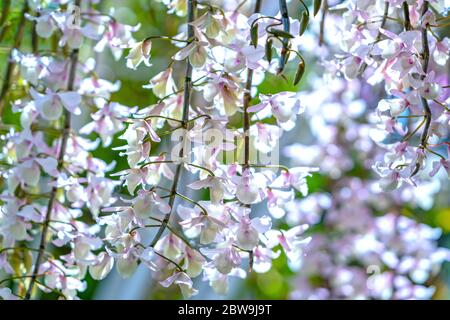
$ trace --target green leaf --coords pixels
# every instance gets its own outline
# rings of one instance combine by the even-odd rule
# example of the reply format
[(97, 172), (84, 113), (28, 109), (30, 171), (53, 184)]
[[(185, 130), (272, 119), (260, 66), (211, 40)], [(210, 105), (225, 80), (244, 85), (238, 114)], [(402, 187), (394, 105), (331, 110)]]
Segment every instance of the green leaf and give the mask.
[(293, 35), (289, 33), (278, 29), (272, 28), (268, 32), (278, 37), (286, 38), (291, 39), (295, 37)]
[(300, 30), (299, 35), (301, 36), (305, 31), (309, 23), (309, 16), (306, 11), (303, 11), (300, 23)]
[(258, 43), (258, 23), (255, 23), (251, 29), (251, 42), (255, 48), (257, 47)]
[(314, 16), (316, 16), (320, 9), (321, 8), (322, 0), (314, 0), (313, 8), (313, 12)]

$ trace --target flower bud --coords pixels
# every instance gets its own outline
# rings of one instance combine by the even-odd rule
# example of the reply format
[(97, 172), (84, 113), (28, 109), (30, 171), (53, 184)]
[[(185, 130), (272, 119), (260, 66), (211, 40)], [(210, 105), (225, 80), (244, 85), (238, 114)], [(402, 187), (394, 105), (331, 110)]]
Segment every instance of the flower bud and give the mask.
[(250, 31), (251, 37), (251, 41), (252, 45), (256, 48), (258, 45), (258, 23), (255, 23), (252, 27)]
[(313, 7), (313, 12), (314, 16), (316, 16), (320, 9), (322, 2), (322, 0), (314, 0)]
[(300, 23), (300, 28), (299, 35), (301, 36), (305, 32), (307, 27), (309, 23), (309, 16), (307, 12), (305, 11), (303, 11)]

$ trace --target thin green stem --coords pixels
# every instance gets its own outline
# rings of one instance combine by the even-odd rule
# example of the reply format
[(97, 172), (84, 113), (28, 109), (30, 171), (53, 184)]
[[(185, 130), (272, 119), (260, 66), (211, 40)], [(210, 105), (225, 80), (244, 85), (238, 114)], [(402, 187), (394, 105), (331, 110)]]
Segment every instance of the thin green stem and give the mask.
[(446, 160), (446, 158), (442, 155), (437, 152), (434, 151), (428, 147), (424, 148), (429, 152), (439, 157), (444, 160)]
[(177, 263), (171, 259), (156, 251), (154, 251), (154, 253), (162, 258), (167, 261), (171, 263), (177, 267), (177, 268), (180, 272), (184, 272), (185, 270)]
[(408, 141), (425, 123), (426, 120), (425, 117), (424, 118), (418, 126), (412, 131), (405, 136), (402, 140), (402, 142)]
[(325, 24), (326, 17), (328, 10), (328, 2), (327, 0), (323, 0), (322, 17), (321, 16), (319, 35), (319, 46), (323, 46), (322, 45), (324, 42)]
[(289, 172), (289, 168), (283, 165), (259, 165), (251, 164), (248, 166), (255, 168), (278, 168), (283, 170), (287, 172)]
[[(425, 116), (424, 119), (424, 128), (421, 135), (419, 148), (423, 149), (427, 149), (427, 145), (429, 133), (432, 117), (431, 110), (428, 103), (427, 99), (422, 96), (421, 101), (424, 111)], [(422, 51), (421, 53), (423, 73), (421, 79), (424, 80), (427, 73), (428, 73), (428, 69), (430, 53), (428, 39), (428, 34), (427, 27), (428, 29), (428, 24), (421, 28), (422, 42)], [(411, 177), (415, 176), (419, 171), (421, 166), (419, 159), (418, 159), (412, 172), (410, 176)], [(429, 2), (425, 1), (423, 4), (422, 13), (421, 15), (423, 18), (428, 11), (429, 7)]]
[(407, 2), (405, 0), (402, 5), (403, 12), (404, 18), (404, 28), (407, 32), (408, 31), (412, 30), (412, 26), (411, 24), (409, 10), (409, 6)]
[[(178, 42), (188, 43), (192, 42), (189, 40), (185, 40), (173, 38), (174, 37), (160, 36), (152, 36), (145, 38), (145, 40), (143, 41), (156, 40), (154, 39), (166, 40)], [(193, 37), (193, 35), (188, 36), (188, 39), (189, 39)]]
[[(181, 179), (182, 170), (183, 164), (179, 163), (176, 169), (168, 203), (170, 207), (170, 211), (165, 215), (161, 226), (158, 230), (150, 245), (152, 247), (154, 247), (161, 237), (170, 219), (171, 213), (172, 213), (179, 180)], [(192, 76), (193, 68), (188, 58), (186, 61), (186, 66), (184, 82), (184, 96), (183, 105), (182, 124), (185, 129), (187, 128), (187, 123), (189, 119), (190, 103), (192, 87)], [(188, 12), (187, 16), (188, 30), (187, 35), (188, 39), (194, 37), (194, 29), (191, 23), (195, 20), (196, 2), (195, 0), (188, 0)], [(184, 148), (180, 148), (180, 158), (183, 158), (184, 154)]]
[(185, 196), (177, 192), (176, 191), (176, 196), (180, 197), (180, 198), (197, 206), (201, 209), (203, 214), (206, 215), (207, 215), (207, 210), (200, 204), (196, 201)]
[[(0, 281), (0, 285), (1, 285), (6, 282), (19, 279), (25, 279), (34, 277), (36, 275), (23, 275), (21, 276), (15, 276), (4, 279)], [(47, 274), (37, 274), (36, 277), (39, 277), (44, 276)], [(27, 299), (26, 296), (25, 299)]]
[(194, 167), (202, 170), (207, 172), (209, 175), (214, 177), (215, 176), (214, 172), (207, 168), (202, 166), (191, 163), (186, 163), (186, 165)]
[(147, 162), (141, 165), (140, 167), (141, 169), (149, 165), (156, 164), (170, 163), (174, 163), (174, 161), (170, 160), (161, 160), (157, 161), (153, 161)]
[[(287, 61), (289, 46), (290, 42), (288, 38), (283, 38), (282, 42), (282, 46), (277, 73), (280, 74), (283, 72), (285, 65)], [(286, 0), (279, 0), (279, 9), (281, 14), (283, 27), (284, 32), (289, 33), (290, 31), (290, 23), (287, 4)]]

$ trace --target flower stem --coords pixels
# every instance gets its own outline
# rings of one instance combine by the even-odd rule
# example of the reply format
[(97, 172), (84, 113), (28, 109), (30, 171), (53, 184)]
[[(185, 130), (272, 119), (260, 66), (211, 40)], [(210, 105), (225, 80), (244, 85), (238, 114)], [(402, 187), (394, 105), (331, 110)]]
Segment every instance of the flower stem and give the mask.
[(276, 168), (286, 171), (284, 172), (289, 172), (289, 168), (285, 166), (281, 165), (255, 165), (251, 164), (248, 166), (255, 168), (268, 168), (268, 169), (272, 168)]
[[(178, 183), (181, 178), (183, 164), (179, 163), (176, 169), (168, 203), (171, 209), (164, 217), (161, 226), (158, 230), (150, 245), (152, 247), (154, 247), (161, 237), (165, 230), (169, 221), (173, 208), (177, 192)], [(185, 130), (189, 120), (189, 116), (190, 102), (192, 86), (192, 72), (193, 68), (188, 59), (186, 61), (186, 67), (184, 83), (184, 98), (183, 103), (182, 126)], [(188, 12), (187, 16), (188, 30), (187, 38), (190, 39), (194, 36), (194, 28), (190, 23), (195, 20), (196, 0), (188, 0)], [(184, 155), (184, 150), (183, 146), (180, 150), (180, 157), (182, 158)]]
[[(290, 31), (290, 23), (289, 19), (287, 3), (286, 0), (279, 0), (279, 7), (281, 15), (282, 19), (281, 17), (284, 32), (289, 33)], [(284, 37), (282, 42), (283, 44), (279, 61), (279, 64), (277, 73), (280, 74), (283, 72), (286, 63), (288, 52), (289, 43), (289, 39)]]
[[(248, 109), (250, 106), (251, 98), (251, 93), (253, 78), (253, 69), (248, 69), (244, 95), (243, 98), (243, 116), (244, 116), (243, 120), (244, 142), (244, 169), (249, 169), (250, 151), (250, 119)], [(254, 13), (259, 13), (261, 9), (261, 0), (256, 0), (255, 6)]]
[(425, 120), (425, 115), (424, 118), (416, 128), (412, 131), (406, 135), (405, 136), (402, 140), (402, 142), (408, 141), (425, 123), (426, 119)]
[(186, 165), (194, 167), (202, 170), (206, 172), (211, 176), (214, 177), (215, 175), (213, 171), (205, 167), (191, 163), (186, 163)]
[[(424, 111), (424, 128), (421, 135), (419, 148), (423, 149), (423, 150), (427, 149), (427, 145), (429, 132), (432, 118), (431, 110), (428, 103), (427, 99), (421, 96), (421, 101)], [(422, 68), (424, 73), (420, 79), (424, 80), (428, 71), (429, 58), (430, 54), (428, 39), (428, 33), (427, 29), (428, 25), (421, 27), (422, 43), (422, 50), (421, 54), (422, 62)], [(419, 171), (421, 166), (420, 161), (416, 161), (415, 167), (412, 172), (410, 176), (411, 177), (415, 176)], [(421, 15), (423, 18), (428, 11), (429, 7), (429, 2), (425, 1), (423, 4), (422, 13)]]
[[(243, 121), (244, 141), (244, 169), (249, 169), (250, 157), (250, 119), (248, 110), (252, 98), (251, 93), (253, 78), (253, 69), (248, 69), (244, 95), (243, 98), (243, 107), (244, 117)], [(255, 6), (254, 13), (259, 13), (261, 9), (262, 0), (256, 0)], [(249, 269), (252, 270), (253, 266), (253, 254), (251, 251), (250, 258)], [(285, 59), (284, 57), (280, 57), (280, 61)], [(250, 208), (250, 205), (245, 205), (246, 207)], [(280, 0), (280, 7), (282, 1)], [(285, 0), (284, 2), (285, 6), (286, 4)], [(288, 20), (288, 26), (289, 24), (289, 18)]]
[[(31, 36), (31, 43), (32, 51), (34, 55), (37, 55), (39, 51), (39, 37), (36, 30), (37, 22), (38, 21), (33, 21), (32, 25)], [(39, 17), (39, 12), (36, 12), (37, 17)]]
[[(23, 279), (30, 278), (33, 276), (31, 275), (23, 275), (21, 276), (15, 276), (4, 279), (0, 281), (0, 285), (1, 285), (6, 282), (9, 281), (19, 279)], [(45, 274), (40, 274), (42, 275), (36, 275), (39, 276), (45, 276)], [(25, 300), (27, 299), (25, 296)]]
[(177, 192), (176, 191), (176, 196), (180, 197), (180, 198), (197, 206), (202, 210), (202, 214), (207, 215), (207, 211), (204, 207), (194, 200), (191, 199), (186, 196), (183, 195)]
[[(202, 210), (202, 214), (207, 215), (207, 210), (201, 205), (196, 201), (184, 195), (177, 192), (175, 192), (175, 196), (177, 196), (182, 199), (193, 204), (197, 206)], [(164, 187), (158, 186), (155, 187), (157, 188), (166, 191), (172, 191)], [(170, 193), (169, 198), (171, 195)], [(168, 226), (167, 224), (166, 227)]]
[(158, 161), (153, 161), (147, 162), (141, 165), (140, 168), (141, 169), (149, 165), (156, 164), (171, 163), (175, 162), (171, 160), (160, 160)]
[(38, 249), (23, 247), (8, 247), (0, 249), (0, 254), (7, 251), (19, 250), (26, 251), (37, 251), (35, 252), (39, 251)]
[(144, 41), (154, 40), (157, 39), (173, 41), (177, 42), (190, 43), (190, 41), (189, 39), (193, 37), (193, 34), (188, 36), (188, 40), (177, 39), (175, 38), (163, 36), (151, 36), (147, 37)]
[(328, 1), (326, 0), (323, 1), (322, 15), (320, 23), (319, 40), (319, 46), (323, 46), (322, 45), (324, 42), (325, 24), (326, 17), (328, 10)]
[(410, 19), (409, 10), (409, 6), (407, 2), (405, 1), (402, 6), (403, 10), (404, 20), (404, 28), (406, 31), (410, 31), (412, 28), (411, 22)]
[(171, 259), (156, 251), (154, 251), (155, 254), (167, 261), (171, 263), (175, 266), (177, 267), (177, 268), (180, 272), (184, 272), (185, 270), (177, 263)]

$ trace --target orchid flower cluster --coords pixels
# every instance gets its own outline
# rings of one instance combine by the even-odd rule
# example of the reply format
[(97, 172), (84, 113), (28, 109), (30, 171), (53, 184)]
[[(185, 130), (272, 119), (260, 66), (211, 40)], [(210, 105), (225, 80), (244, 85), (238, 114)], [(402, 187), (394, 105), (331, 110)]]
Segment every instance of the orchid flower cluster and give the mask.
[(434, 176), (438, 171), (450, 172), (448, 129), (449, 121), (449, 110), (448, 106), (449, 88), (448, 68), (449, 46), (448, 38), (440, 36), (440, 32), (448, 23), (447, 9), (444, 1), (349, 1), (338, 9), (344, 10), (341, 30), (338, 34), (341, 51), (337, 60), (330, 67), (343, 74), (348, 79), (362, 78), (370, 85), (384, 84), (385, 96), (379, 102), (372, 120), (377, 123), (377, 130), (373, 130), (372, 135), (375, 140), (386, 148), (385, 158), (374, 164), (374, 170), (380, 175), (380, 187), (386, 190), (394, 190), (404, 183), (416, 185), (429, 176)]
[[(291, 299), (430, 299), (436, 290), (430, 283), (446, 261), (450, 261), (450, 251), (446, 248), (440, 248), (437, 241), (443, 232), (438, 228), (433, 228), (410, 217), (405, 216), (405, 212), (412, 212), (418, 209), (429, 210), (433, 205), (434, 199), (441, 186), (439, 180), (427, 181), (416, 187), (406, 184), (394, 191), (386, 192), (379, 190), (377, 177), (372, 175), (362, 178), (356, 175), (354, 169), (360, 167), (368, 173), (373, 163), (384, 157), (384, 149), (374, 142), (370, 136), (371, 126), (363, 116), (371, 102), (377, 101), (368, 85), (355, 80), (350, 82), (339, 77), (328, 82), (318, 78), (313, 85), (321, 90), (302, 93), (301, 100), (308, 103), (319, 102), (320, 107), (307, 110), (307, 116), (314, 125), (310, 129), (315, 138), (312, 145), (296, 143), (286, 148), (285, 153), (298, 165), (306, 165), (322, 158), (320, 172), (328, 176), (327, 188), (310, 194), (307, 198), (295, 200), (287, 206), (286, 219), (289, 225), (309, 224), (314, 231), (311, 242), (304, 248), (305, 258), (298, 273), (294, 277), (290, 295)], [(299, 154), (310, 154), (310, 158), (298, 157)]]
[[(148, 34), (139, 40), (134, 34), (141, 27), (119, 23), (112, 8), (107, 14), (100, 10), (102, 0), (24, 0), (0, 95), (0, 119), (7, 106), (20, 117), (19, 125), (0, 124), (0, 273), (9, 275), (0, 281), (0, 299), (30, 299), (45, 291), (63, 299), (76, 299), (86, 288), (86, 276), (103, 281), (115, 266), (121, 277), (130, 278), (141, 264), (151, 270), (154, 280), (163, 287), (178, 286), (184, 299), (199, 293), (195, 284), (202, 279), (218, 294), (227, 294), (230, 276), (245, 279), (250, 272), (264, 273), (272, 269), (272, 262), (283, 254), (296, 277), (289, 297), (311, 299), (341, 298), (412, 299), (430, 298), (434, 291), (430, 284), (444, 261), (450, 260), (450, 252), (436, 244), (441, 232), (404, 213), (415, 208), (430, 209), (450, 170), (448, 68), (449, 42), (439, 30), (449, 24), (444, 0), (352, 0), (346, 1), (314, 0), (310, 9), (304, 1), (271, 1), (277, 12), (275, 16), (261, 14), (263, 0), (246, 1), (166, 0), (151, 1), (182, 21), (174, 36)], [(123, 105), (113, 100), (122, 85), (99, 77), (94, 55), (107, 50), (133, 74), (138, 69), (154, 74), (143, 86), (156, 103), (142, 108)], [(308, 71), (310, 82), (301, 92), (273, 89), (272, 94), (261, 93), (258, 86), (269, 77), (297, 85), (305, 75), (306, 63), (304, 56), (313, 60), (320, 70)], [(309, 143), (296, 143), (283, 150), (295, 167), (280, 165), (279, 138), (294, 135), (300, 126), (310, 130)], [(119, 169), (94, 155), (101, 146), (124, 158), (126, 169)], [(168, 42), (174, 51), (165, 69), (152, 55), (161, 42)], [(327, 179), (327, 189), (309, 193), (307, 180), (315, 171)], [(23, 49), (24, 32), (27, 25), (32, 26), (31, 50)], [(19, 98), (11, 94), (12, 88), (22, 93)]]
[[(1, 268), (12, 276), (1, 282), (14, 281), (16, 290), (2, 289), (2, 296), (31, 299), (35, 287), (46, 292), (54, 292), (63, 298), (76, 298), (77, 292), (85, 289), (84, 278), (88, 272), (96, 280), (104, 279), (115, 264), (123, 277), (131, 276), (139, 263), (148, 266), (163, 286), (178, 285), (186, 298), (196, 294), (192, 279), (201, 275), (217, 292), (226, 293), (228, 276), (246, 277), (241, 261), (248, 258), (248, 268), (257, 272), (266, 272), (282, 248), (293, 263), (302, 259), (302, 247), (311, 239), (302, 235), (308, 226), (297, 226), (287, 230), (274, 229), (271, 216), (253, 213), (250, 206), (265, 200), (268, 212), (276, 217), (286, 201), (294, 198), (296, 191), (307, 195), (306, 179), (316, 169), (307, 167), (289, 168), (276, 164), (259, 163), (255, 153), (266, 155), (276, 150), (277, 142), (283, 131), (292, 129), (297, 116), (304, 111), (296, 92), (282, 92), (272, 95), (261, 95), (258, 103), (250, 105), (257, 91), (252, 75), (261, 82), (266, 71), (282, 76), (286, 64), (295, 59), (299, 61), (294, 83), (300, 81), (305, 68), (303, 57), (290, 47), (307, 25), (288, 16), (286, 1), (280, 1), (280, 16), (268, 17), (259, 14), (261, 2), (257, 1), (254, 15), (248, 17), (233, 9), (229, 11), (202, 1), (169, 1), (169, 11), (187, 18), (185, 29), (175, 37), (153, 36), (136, 42), (131, 35), (138, 28), (119, 24), (111, 14), (104, 14), (95, 10), (95, 3), (77, 1), (57, 5), (38, 2), (24, 5), (25, 16), (34, 24), (34, 43), (38, 37), (60, 39), (51, 53), (35, 47), (32, 53), (24, 53), (14, 48), (11, 54), (12, 62), (18, 65), (28, 95), (13, 103), (13, 110), (20, 113), (22, 126), (10, 130), (3, 138), (5, 142), (2, 163), (7, 169), (1, 173), (7, 184), (2, 196), (1, 235)], [(119, 89), (119, 84), (100, 79), (95, 72), (95, 62), (92, 58), (82, 59), (84, 41), (94, 42), (94, 51), (101, 51), (108, 46), (118, 60), (124, 48), (129, 48), (125, 65), (134, 70), (142, 63), (150, 67), (153, 42), (168, 40), (180, 47), (169, 67), (151, 79), (148, 86), (159, 99), (157, 104), (138, 110), (110, 101), (111, 94)], [(129, 169), (112, 174), (120, 177), (120, 183), (105, 176), (114, 166), (94, 157), (92, 153), (101, 143), (108, 148), (114, 134), (126, 127), (121, 137), (127, 144), (118, 148), (127, 159)], [(178, 186), (184, 172), (199, 179), (188, 186), (191, 190), (210, 189), (210, 201), (196, 201), (184, 195)], [(152, 145), (160, 143), (163, 129), (181, 142), (173, 146), (171, 154), (152, 155)], [(91, 113), (92, 120), (77, 133), (73, 126), (74, 119), (84, 113)], [(129, 195), (114, 197), (114, 186), (124, 183)], [(179, 82), (172, 70), (185, 64), (184, 78)], [(153, 228), (157, 229), (150, 244), (144, 244), (145, 232)], [(49, 245), (60, 247), (62, 253), (55, 256)], [(92, 133), (100, 137), (94, 141), (85, 138)], [(274, 52), (279, 54), (278, 62), (271, 58)], [(271, 118), (276, 124), (262, 122)], [(170, 189), (163, 186), (165, 182), (171, 184)], [(177, 205), (177, 198), (186, 203)]]
[[(92, 53), (83, 51), (82, 45), (90, 41), (96, 43), (95, 50), (102, 51), (107, 45), (118, 58), (122, 55), (123, 49), (133, 43), (132, 33), (136, 28), (118, 23), (112, 16), (99, 13), (90, 2), (75, 1), (71, 2), (24, 1), (23, 13), (27, 20), (18, 26), (19, 30), (29, 23), (33, 26), (33, 52), (23, 52), (16, 48), (11, 51), (9, 64), (16, 66), (20, 74), (20, 85), (27, 94), (12, 103), (12, 110), (20, 115), (20, 127), (10, 127), (2, 137), (0, 215), (0, 269), (11, 277), (1, 280), (2, 284), (11, 283), (12, 290), (5, 288), (0, 289), (2, 298), (15, 298), (30, 299), (39, 290), (56, 293), (60, 298), (71, 299), (86, 288), (85, 277), (88, 270), (95, 279), (100, 257), (93, 252), (103, 247), (100, 228), (96, 223), (101, 207), (113, 205), (115, 199), (113, 192), (117, 183), (105, 175), (114, 168), (114, 163), (108, 164), (91, 153), (102, 143), (104, 147), (110, 145), (112, 136), (123, 129), (123, 123), (117, 118), (129, 116), (136, 110), (110, 101), (111, 94), (119, 89), (121, 83), (112, 83), (97, 76), (94, 59), (82, 57)], [(74, 126), (82, 114), (90, 114), (91, 122), (78, 131)], [(56, 38), (53, 48), (39, 47), (40, 39)], [(100, 138), (91, 141), (86, 135), (96, 132)]]
[[(349, 16), (334, 13), (331, 5), (326, 18), (327, 31), (324, 35), (322, 49), (314, 52), (319, 27), (305, 34), (308, 40), (300, 46), (300, 50), (313, 53), (326, 71), (311, 76), (311, 90), (305, 90), (300, 95), (301, 101), (312, 108), (307, 108), (305, 114), (312, 140), (304, 143), (297, 142), (285, 148), (285, 155), (291, 158), (294, 164), (307, 166), (321, 161), (319, 172), (328, 180), (324, 189), (310, 194), (307, 198), (296, 200), (287, 207), (286, 220), (289, 225), (309, 224), (314, 231), (312, 240), (304, 249), (306, 257), (295, 277), (290, 294), (291, 299), (430, 299), (437, 289), (431, 285), (445, 261), (450, 261), (450, 251), (437, 245), (443, 231), (420, 222), (421, 218), (413, 214), (417, 209), (427, 211), (433, 207), (438, 192), (448, 184), (448, 177), (444, 170), (434, 178), (424, 176), (419, 185), (403, 184), (396, 186), (395, 190), (389, 190), (386, 183), (380, 183), (376, 173), (370, 170), (387, 159), (399, 159), (398, 154), (400, 142), (393, 142), (395, 150), (388, 155), (385, 150), (390, 145), (387, 140), (381, 143), (376, 134), (379, 130), (373, 120), (385, 115), (380, 112), (380, 104), (386, 103), (384, 87), (380, 84), (372, 83), (364, 77), (349, 76), (349, 56), (342, 60), (340, 42), (343, 38), (335, 35), (349, 32), (343, 27), (353, 17), (369, 17), (368, 12), (375, 12), (369, 5), (378, 1), (352, 2)], [(374, 61), (367, 66), (377, 67), (384, 76), (391, 75), (391, 81), (386, 81), (390, 86), (393, 82), (395, 64), (399, 65), (398, 59), (378, 65), (377, 56), (372, 52)], [(351, 27), (354, 33), (360, 30), (365, 37), (371, 34), (365, 31), (366, 24), (361, 24), (361, 28)], [(439, 111), (438, 104), (433, 104), (438, 123), (444, 114)], [(441, 73), (439, 86), (449, 82)], [(363, 5), (367, 12), (355, 9), (356, 4)], [(441, 161), (440, 157), (432, 153), (428, 157)], [(348, 41), (357, 41), (362, 38), (349, 36)], [(392, 41), (381, 37), (376, 45), (381, 45), (381, 41)], [(410, 88), (408, 95), (420, 94)], [(357, 70), (364, 61), (355, 59), (359, 64)], [(444, 101), (448, 95), (443, 94), (440, 98)], [(415, 77), (411, 74), (405, 73), (404, 77)], [(396, 42), (392, 46), (402, 45)], [(404, 152), (402, 158), (407, 159)]]
[[(154, 76), (145, 87), (151, 89), (159, 102), (141, 110), (126, 120), (127, 128), (121, 137), (126, 144), (118, 148), (128, 161), (129, 169), (115, 173), (126, 187), (129, 195), (121, 198), (122, 205), (104, 209), (113, 213), (100, 218), (100, 223), (106, 226), (105, 236), (107, 254), (99, 264), (105, 276), (115, 261), (122, 276), (129, 277), (140, 263), (148, 266), (162, 286), (178, 285), (185, 299), (197, 293), (192, 279), (201, 276), (217, 293), (226, 294), (229, 276), (246, 278), (246, 269), (262, 272), (269, 270), (273, 259), (279, 257), (281, 248), (293, 264), (302, 260), (302, 248), (311, 238), (303, 236), (306, 225), (296, 226), (288, 230), (276, 229), (274, 220), (284, 209), (284, 202), (294, 199), (296, 192), (307, 195), (306, 178), (317, 169), (313, 167), (289, 168), (263, 160), (271, 160), (282, 132), (293, 129), (297, 116), (305, 110), (296, 92), (281, 92), (271, 95), (259, 95), (259, 103), (251, 104), (257, 92), (256, 77), (260, 83), (266, 72), (281, 75), (287, 63), (292, 60), (298, 61), (298, 70), (293, 82), (299, 82), (305, 67), (302, 55), (290, 48), (302, 32), (300, 21), (289, 18), (286, 1), (280, 1), (280, 13), (276, 18), (259, 14), (261, 1), (256, 1), (254, 14), (248, 17), (237, 11), (237, 7), (227, 10), (202, 1), (168, 1), (169, 12), (187, 17), (187, 23), (181, 33), (173, 37), (151, 36), (133, 45), (127, 57), (127, 66), (134, 70), (141, 64), (152, 67), (151, 48), (159, 41), (167, 40), (180, 47), (167, 68)], [(152, 153), (153, 144), (160, 142), (167, 133), (172, 133), (172, 151), (158, 154)], [(190, 190), (209, 189), (209, 200), (197, 201), (185, 195)], [(267, 209), (261, 213), (254, 212), (250, 206), (265, 201)], [(178, 80), (173, 70), (181, 65), (185, 68), (184, 77)], [(180, 182), (194, 179), (186, 188), (180, 188)], [(279, 56), (277, 61), (271, 57), (276, 52)], [(243, 266), (243, 261), (248, 259), (248, 267)]]

